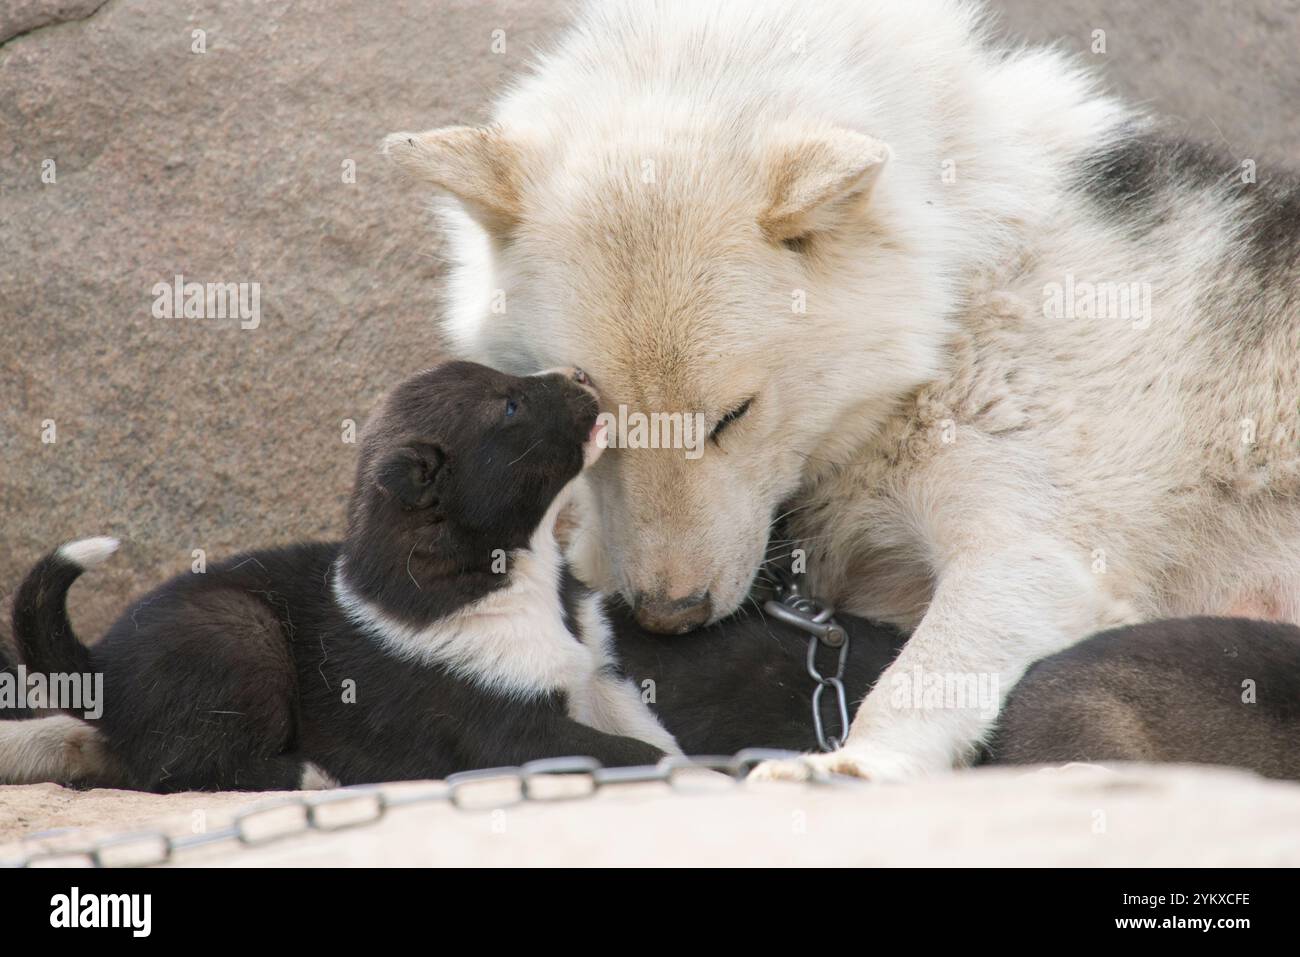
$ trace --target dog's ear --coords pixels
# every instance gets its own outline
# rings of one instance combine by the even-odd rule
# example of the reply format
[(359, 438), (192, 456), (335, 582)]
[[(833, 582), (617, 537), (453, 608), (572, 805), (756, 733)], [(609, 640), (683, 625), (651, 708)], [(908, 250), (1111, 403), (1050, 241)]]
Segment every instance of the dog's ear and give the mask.
[(445, 191), (457, 198), (471, 215), (491, 232), (506, 231), (519, 219), (521, 164), (517, 145), (498, 129), (460, 126), (442, 128), (419, 133), (395, 132), (384, 139), (381, 149), (417, 182)]
[(375, 480), (382, 492), (396, 500), (406, 511), (427, 509), (439, 504), (440, 482), (447, 457), (442, 448), (431, 443), (412, 443), (396, 450), (383, 460), (376, 471)]
[(767, 156), (766, 178), (769, 185), (769, 204), (758, 222), (768, 238), (775, 242), (797, 239), (833, 225), (837, 215), (866, 202), (891, 153), (886, 143), (854, 131), (833, 127), (819, 131), (782, 137)]

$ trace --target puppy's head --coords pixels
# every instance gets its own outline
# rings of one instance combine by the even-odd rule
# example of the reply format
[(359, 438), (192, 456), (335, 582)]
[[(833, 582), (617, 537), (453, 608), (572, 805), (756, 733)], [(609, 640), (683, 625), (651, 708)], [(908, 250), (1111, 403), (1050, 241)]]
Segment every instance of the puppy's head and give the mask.
[(569, 369), (525, 377), (511, 376), (471, 362), (452, 362), (405, 380), (385, 398), (365, 429), (349, 516), (348, 565), (355, 566), (360, 553), (377, 576), (392, 575), (394, 566), (418, 584), (423, 578), (489, 569), (495, 557), (530, 545), (538, 531), (548, 535), (563, 495), (584, 467), (600, 454), (596, 431), (597, 405), (594, 391), (581, 371)]

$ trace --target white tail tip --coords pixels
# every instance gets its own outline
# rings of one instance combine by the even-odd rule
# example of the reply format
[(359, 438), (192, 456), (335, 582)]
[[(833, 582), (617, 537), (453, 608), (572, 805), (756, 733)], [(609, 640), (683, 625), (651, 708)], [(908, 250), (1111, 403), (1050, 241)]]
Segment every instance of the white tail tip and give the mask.
[(118, 548), (120, 543), (118, 539), (110, 537), (93, 537), (66, 543), (59, 547), (57, 554), (64, 560), (85, 569), (106, 561)]

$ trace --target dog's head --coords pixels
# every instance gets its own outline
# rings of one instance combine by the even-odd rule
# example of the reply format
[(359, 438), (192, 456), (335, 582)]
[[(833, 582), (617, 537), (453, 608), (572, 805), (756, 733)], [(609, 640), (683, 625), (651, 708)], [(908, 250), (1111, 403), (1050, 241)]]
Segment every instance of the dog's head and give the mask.
[(564, 493), (585, 466), (600, 455), (601, 445), (595, 434), (597, 404), (585, 374), (569, 369), (520, 378), (469, 362), (451, 362), (404, 380), (384, 399), (364, 430), (349, 517), (347, 559), (351, 578), (414, 580), (492, 570), (494, 559), (529, 545), (544, 524), (553, 523)]
[[(384, 148), (410, 175), (459, 199), (447, 213), (461, 265), (452, 277), (448, 329), (463, 352), (518, 372), (570, 361), (588, 369), (600, 387), (601, 409), (626, 427), (611, 435), (612, 449), (590, 473), (591, 502), (573, 554), (579, 573), (601, 589), (621, 592), (652, 630), (676, 633), (727, 615), (741, 604), (765, 555), (770, 527), (782, 504), (818, 469), (842, 462), (899, 399), (936, 369), (944, 330), (937, 283), (913, 231), (895, 228), (904, 215), (883, 185), (889, 149), (867, 135), (839, 128), (773, 129), (769, 135), (721, 134), (663, 114), (657, 128), (584, 129), (578, 118), (564, 136), (525, 127), (455, 128), (389, 136)], [(703, 428), (662, 447), (676, 415)]]

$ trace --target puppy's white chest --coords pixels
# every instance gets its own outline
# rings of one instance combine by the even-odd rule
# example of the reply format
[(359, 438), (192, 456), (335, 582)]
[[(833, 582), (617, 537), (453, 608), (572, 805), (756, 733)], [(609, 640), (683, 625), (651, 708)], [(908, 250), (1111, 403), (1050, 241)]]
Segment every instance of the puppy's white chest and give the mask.
[(529, 697), (557, 691), (571, 692), (588, 684), (600, 667), (591, 649), (577, 640), (565, 625), (563, 609), (557, 589), (559, 556), (551, 549), (518, 553), (507, 584), (460, 610), (425, 627), (414, 627), (400, 622), (352, 591), (340, 566), (332, 581), (337, 601), (352, 619), (365, 626), (389, 652), (402, 659), (438, 666), (489, 691), (513, 697)]
[(588, 595), (578, 603), (575, 622), (583, 637), (580, 641), (566, 626), (555, 567), (545, 553), (524, 555), (509, 584), (428, 628), (414, 628), (394, 620), (350, 590), (342, 573), (334, 577), (335, 598), (353, 619), (364, 624), (389, 652), (399, 657), (441, 667), (492, 693), (523, 699), (563, 691), (570, 718), (607, 733), (634, 736), (670, 753), (680, 753), (675, 742), (641, 700), (630, 682), (617, 676), (609, 627), (602, 614), (598, 596)]

